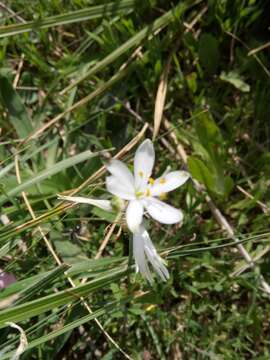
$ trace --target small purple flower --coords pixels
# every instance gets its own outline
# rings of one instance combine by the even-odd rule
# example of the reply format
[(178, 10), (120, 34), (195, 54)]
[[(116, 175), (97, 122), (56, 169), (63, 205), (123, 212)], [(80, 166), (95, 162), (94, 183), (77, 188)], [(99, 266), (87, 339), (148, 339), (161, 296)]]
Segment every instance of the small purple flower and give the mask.
[(4, 289), (5, 288), (11, 284), (15, 282), (16, 282), (16, 278), (13, 274), (2, 271), (0, 271), (0, 289)]

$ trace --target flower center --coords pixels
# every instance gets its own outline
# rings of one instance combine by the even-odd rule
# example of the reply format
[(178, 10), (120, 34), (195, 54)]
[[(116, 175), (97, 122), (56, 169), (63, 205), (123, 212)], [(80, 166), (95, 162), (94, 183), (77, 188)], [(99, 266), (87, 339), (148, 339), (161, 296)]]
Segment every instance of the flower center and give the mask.
[(149, 188), (147, 188), (145, 194), (147, 197), (151, 196), (151, 193)]
[(145, 194), (141, 191), (136, 191), (135, 194), (136, 198), (140, 198)]

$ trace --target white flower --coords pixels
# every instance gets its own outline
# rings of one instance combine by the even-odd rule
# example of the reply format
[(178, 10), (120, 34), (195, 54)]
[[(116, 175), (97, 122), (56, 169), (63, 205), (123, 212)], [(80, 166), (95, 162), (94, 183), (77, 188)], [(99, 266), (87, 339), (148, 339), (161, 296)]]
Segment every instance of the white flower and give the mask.
[(126, 220), (128, 228), (133, 232), (133, 254), (135, 259), (137, 270), (150, 282), (152, 282), (152, 277), (149, 269), (148, 262), (150, 262), (152, 266), (162, 280), (166, 281), (169, 277), (168, 271), (150, 239), (149, 235), (143, 225), (143, 219), (144, 209), (154, 219), (164, 224), (173, 224), (182, 221), (183, 217), (182, 211), (171, 206), (156, 198), (162, 196), (168, 192), (173, 190), (182, 185), (188, 180), (189, 174), (184, 171), (173, 171), (155, 180), (151, 178), (155, 157), (154, 147), (150, 139), (146, 139), (138, 148), (135, 154), (134, 163), (134, 176), (124, 163), (118, 160), (112, 160), (107, 168), (112, 175), (106, 178), (106, 182), (107, 190), (117, 197), (128, 201), (126, 212)]
[[(135, 154), (134, 163), (134, 176), (130, 171), (128, 167), (121, 161), (117, 160), (112, 160), (107, 167), (111, 175), (106, 178), (106, 186), (108, 191), (120, 199), (128, 202), (126, 210), (126, 218), (127, 226), (133, 234), (133, 257), (134, 255), (137, 270), (150, 282), (153, 282), (148, 263), (149, 262), (162, 280), (166, 281), (169, 277), (168, 271), (161, 258), (158, 254), (152, 242), (148, 233), (143, 225), (143, 215), (145, 210), (154, 219), (164, 224), (174, 224), (182, 221), (183, 217), (182, 211), (170, 206), (157, 198), (183, 185), (189, 179), (189, 174), (184, 171), (174, 171), (160, 177), (155, 180), (151, 178), (155, 157), (154, 147), (150, 139), (146, 139), (138, 148)], [(107, 211), (113, 211), (114, 205), (113, 201), (80, 197), (64, 196), (58, 195), (59, 199), (65, 200), (77, 203), (84, 203), (99, 207)]]
[(182, 221), (183, 217), (182, 211), (171, 206), (156, 198), (162, 196), (168, 192), (173, 190), (184, 184), (190, 176), (186, 171), (173, 171), (155, 180), (151, 178), (155, 157), (154, 147), (150, 139), (146, 139), (138, 148), (135, 154), (134, 163), (134, 176), (123, 162), (116, 160), (112, 160), (107, 167), (108, 171), (112, 174), (106, 180), (107, 191), (120, 198), (129, 201), (126, 212), (126, 220), (128, 228), (134, 233), (138, 232), (143, 219), (144, 209), (154, 219), (164, 224), (174, 224)]

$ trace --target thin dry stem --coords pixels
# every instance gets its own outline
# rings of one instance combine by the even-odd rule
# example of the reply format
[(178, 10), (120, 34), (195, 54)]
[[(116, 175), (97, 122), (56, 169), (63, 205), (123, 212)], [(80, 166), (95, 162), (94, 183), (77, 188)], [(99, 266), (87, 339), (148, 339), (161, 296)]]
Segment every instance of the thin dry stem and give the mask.
[(17, 21), (22, 23), (26, 23), (26, 21), (9, 7), (1, 1), (0, 2), (0, 8), (7, 13), (10, 14), (10, 17), (14, 17)]
[(259, 46), (258, 47), (253, 49), (249, 51), (248, 56), (250, 56), (256, 54), (256, 53), (265, 49), (269, 47), (270, 47), (270, 42), (268, 42), (264, 44)]
[(13, 87), (16, 88), (17, 88), (17, 86), (19, 82), (20, 77), (22, 68), (23, 68), (24, 60), (25, 55), (23, 54), (22, 53), (18, 66), (15, 77), (13, 83)]
[(270, 208), (262, 202), (258, 200), (256, 200), (255, 199), (253, 195), (252, 195), (244, 189), (241, 186), (237, 185), (237, 189), (247, 197), (250, 199), (255, 200), (255, 203), (259, 205), (261, 209), (264, 213), (268, 213), (270, 212)]
[[(245, 265), (236, 270), (230, 274), (230, 277), (233, 277), (238, 276), (250, 268), (252, 266), (249, 264), (245, 264)], [(266, 254), (270, 251), (270, 247), (268, 244), (262, 251), (253, 258), (253, 262), (256, 263)]]
[(95, 254), (95, 259), (99, 259), (101, 256), (111, 237), (122, 215), (120, 211), (118, 215), (117, 215), (114, 223), (110, 225), (110, 228), (108, 232), (102, 242), (100, 246), (96, 255)]
[[(255, 58), (255, 59), (263, 69), (265, 73), (266, 73), (269, 78), (270, 76), (270, 72), (263, 63), (260, 59), (256, 54), (252, 53), (253, 54), (249, 54)], [(225, 31), (226, 35), (227, 34), (239, 42), (249, 51), (250, 51), (250, 48), (246, 45), (247, 44), (243, 41), (238, 37), (234, 34), (229, 31)]]

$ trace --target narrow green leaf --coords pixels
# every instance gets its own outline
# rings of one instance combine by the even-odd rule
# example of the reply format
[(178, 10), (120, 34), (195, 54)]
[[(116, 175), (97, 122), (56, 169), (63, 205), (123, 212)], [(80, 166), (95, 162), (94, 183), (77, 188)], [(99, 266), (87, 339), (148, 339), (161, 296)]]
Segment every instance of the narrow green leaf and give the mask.
[[(134, 297), (131, 296), (124, 299), (120, 302), (115, 301), (110, 303), (99, 309), (90, 314), (84, 316), (64, 326), (60, 329), (53, 331), (30, 342), (27, 347), (26, 351), (55, 338), (84, 324), (105, 314), (109, 314), (114, 312), (118, 310), (123, 304), (129, 301)], [(9, 359), (15, 352), (10, 352), (1, 356), (1, 360)]]
[(114, 265), (123, 261), (127, 258), (123, 257), (107, 257), (109, 258), (104, 257), (106, 258), (95, 259), (91, 259), (83, 261), (77, 262), (79, 263), (73, 264), (67, 271), (68, 276), (72, 276), (83, 273), (90, 273), (93, 271), (105, 269), (107, 270), (110, 266)]
[(102, 276), (83, 285), (78, 286), (75, 288), (70, 288), (61, 292), (47, 296), (41, 298), (30, 302), (0, 311), (0, 328), (7, 326), (6, 321), (17, 322), (27, 319), (58, 307), (62, 305), (77, 301), (79, 297), (83, 296), (87, 296), (95, 290), (99, 289), (103, 289), (113, 281), (119, 280), (127, 272), (126, 268), (115, 271), (111, 271), (109, 274)]
[[(8, 197), (14, 196), (20, 193), (29, 187), (42, 181), (43, 180), (48, 178), (66, 169), (86, 160), (98, 155), (100, 153), (93, 153), (88, 150), (84, 152), (69, 158), (61, 161), (55, 164), (49, 168), (42, 171), (33, 177), (27, 180), (21, 184), (14, 188), (6, 192)], [(5, 195), (0, 195), (0, 204), (3, 204), (7, 199)]]
[[(116, 270), (115, 265), (120, 264), (118, 263), (123, 262), (127, 259), (124, 257), (119, 258), (117, 257), (107, 257), (109, 258), (92, 259), (81, 261), (73, 265), (66, 271), (67, 275), (72, 277), (80, 275), (83, 276), (86, 274), (89, 276), (94, 272), (99, 271), (103, 271), (103, 272), (107, 271), (110, 267), (114, 270)], [(35, 284), (41, 282), (51, 274), (51, 270), (46, 272), (37, 274), (33, 276), (27, 277), (12, 284), (7, 287), (0, 292), (0, 300), (1, 300), (15, 293), (22, 292), (26, 288), (28, 288), (31, 284)]]
[[(42, 151), (52, 146), (58, 142), (59, 141), (59, 137), (57, 136), (56, 138), (37, 148), (31, 149), (31, 151), (28, 149), (27, 153), (20, 158), (20, 161), (23, 162), (28, 160), (32, 158), (36, 155), (40, 153)], [(13, 163), (10, 163), (1, 169), (0, 170), (0, 178), (1, 178), (7, 174), (9, 172), (15, 167), (15, 161), (11, 162)]]
[(159, 29), (166, 26), (177, 16), (181, 15), (186, 9), (188, 5), (181, 3), (174, 8), (163, 15), (152, 23), (152, 24), (145, 27), (135, 35), (127, 41), (112, 52), (102, 60), (96, 63), (96, 65), (90, 69), (87, 73), (75, 81), (60, 93), (64, 93), (68, 91), (86, 79), (100, 71), (106, 67), (130, 49), (134, 47), (139, 45), (144, 39), (154, 33)]
[(35, 283), (32, 282), (29, 286), (24, 289), (18, 294), (19, 298), (15, 302), (16, 305), (20, 304), (27, 301), (40, 291), (48, 289), (48, 287), (53, 281), (54, 280), (61, 276), (69, 267), (70, 266), (66, 264), (62, 264), (55, 269), (51, 271)]
[(134, 0), (120, 0), (120, 1), (108, 3), (104, 5), (99, 5), (76, 11), (73, 11), (69, 13), (54, 16), (42, 19), (43, 18), (21, 24), (17, 24), (5, 26), (0, 26), (0, 38), (2, 37), (14, 35), (34, 30), (62, 25), (71, 23), (80, 22), (88, 20), (93, 19), (109, 16), (114, 16), (120, 13), (124, 10), (130, 10), (130, 8), (134, 6)]
[(9, 241), (0, 248), (0, 258), (1, 258), (9, 253), (11, 250), (12, 249), (20, 242), (20, 239), (14, 239), (16, 240), (11, 240)]

